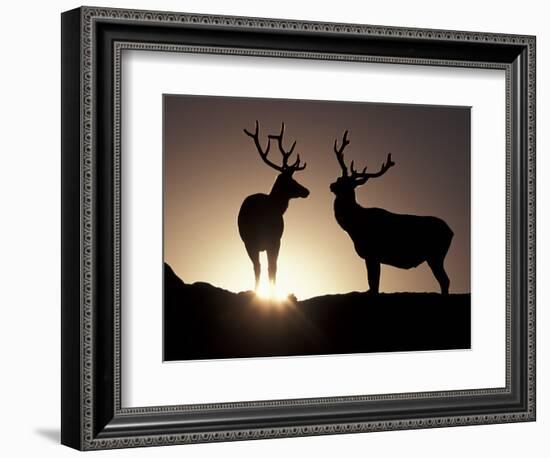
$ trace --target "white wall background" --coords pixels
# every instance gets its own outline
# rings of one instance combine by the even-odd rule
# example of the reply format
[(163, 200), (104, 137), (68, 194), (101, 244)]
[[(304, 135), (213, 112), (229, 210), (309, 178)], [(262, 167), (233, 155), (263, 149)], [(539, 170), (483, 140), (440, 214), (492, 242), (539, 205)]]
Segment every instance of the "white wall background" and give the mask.
[[(0, 228), (0, 304), (2, 308), (0, 324), (0, 429), (2, 436), (0, 451), (3, 456), (69, 456), (77, 453), (59, 445), (60, 401), (60, 137), (60, 12), (80, 5), (73, 1), (42, 2), (28, 1), (17, 4), (13, 2), (2, 6), (0, 93), (0, 197), (2, 221)], [(550, 337), (544, 331), (550, 324), (548, 309), (550, 288), (545, 280), (550, 274), (548, 240), (544, 236), (550, 232), (549, 202), (550, 190), (550, 162), (545, 152), (549, 146), (549, 137), (544, 128), (550, 121), (550, 96), (545, 81), (550, 78), (548, 51), (550, 36), (544, 2), (532, 0), (483, 2), (468, 0), (450, 3), (422, 0), (411, 1), (357, 2), (346, 0), (335, 2), (279, 0), (275, 2), (206, 0), (159, 1), (135, 0), (98, 1), (96, 5), (118, 7), (345, 22), (527, 34), (538, 35), (538, 280), (538, 419), (537, 423), (450, 428), (427, 430), (255, 441), (105, 452), (111, 456), (176, 456), (184, 453), (192, 457), (227, 456), (294, 456), (300, 454), (324, 456), (396, 456), (447, 457), (491, 455), (502, 457), (524, 456), (542, 457), (548, 447), (547, 433), (550, 427), (550, 398), (548, 391)]]

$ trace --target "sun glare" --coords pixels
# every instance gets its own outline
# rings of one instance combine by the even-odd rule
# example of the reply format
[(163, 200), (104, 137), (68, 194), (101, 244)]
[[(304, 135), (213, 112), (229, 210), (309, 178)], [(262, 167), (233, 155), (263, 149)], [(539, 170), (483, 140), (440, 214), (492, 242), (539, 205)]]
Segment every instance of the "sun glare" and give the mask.
[(279, 286), (272, 287), (267, 279), (261, 279), (259, 286), (255, 293), (260, 299), (269, 301), (282, 303), (288, 300), (289, 293), (285, 291)]

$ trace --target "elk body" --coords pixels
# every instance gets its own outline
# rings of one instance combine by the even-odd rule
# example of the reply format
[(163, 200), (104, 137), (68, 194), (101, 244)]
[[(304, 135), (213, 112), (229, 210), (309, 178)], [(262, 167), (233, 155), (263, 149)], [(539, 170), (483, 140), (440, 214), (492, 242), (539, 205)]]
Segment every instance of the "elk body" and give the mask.
[(384, 264), (405, 269), (416, 267), (423, 262), (427, 262), (440, 286), (442, 294), (448, 294), (450, 282), (444, 268), (444, 260), (447, 253), (454, 233), (444, 221), (436, 217), (401, 214), (397, 214), (378, 208), (364, 208), (357, 203), (355, 196), (355, 188), (366, 183), (369, 179), (383, 176), (394, 164), (389, 153), (386, 161), (377, 173), (367, 173), (366, 167), (360, 172), (356, 171), (352, 160), (349, 170), (344, 161), (343, 150), (349, 143), (346, 130), (340, 147), (334, 142), (334, 151), (343, 174), (330, 186), (330, 190), (335, 194), (334, 211), (337, 222), (353, 241), (356, 252), (366, 263), (370, 293), (379, 292), (380, 265)]
[[(248, 254), (253, 264), (255, 279), (255, 289), (258, 289), (261, 270), (259, 258), (259, 253), (266, 250), (268, 261), (268, 273), (271, 286), (273, 289), (276, 282), (277, 262), (284, 226), (283, 216), (288, 207), (290, 198), (306, 198), (309, 194), (308, 190), (292, 178), (294, 173), (305, 169), (306, 163), (302, 165), (298, 154), (293, 164), (288, 163), (296, 145), (295, 141), (287, 152), (284, 148), (283, 142), (284, 130), (284, 122), (279, 135), (268, 135), (267, 144), (264, 150), (260, 144), (258, 120), (256, 122), (254, 134), (244, 129), (245, 134), (252, 138), (262, 160), (269, 166), (279, 173), (269, 194), (258, 193), (246, 197), (241, 206), (238, 216), (238, 225), (239, 233)], [(282, 157), (282, 165), (277, 165), (268, 158), (271, 140), (276, 140)]]

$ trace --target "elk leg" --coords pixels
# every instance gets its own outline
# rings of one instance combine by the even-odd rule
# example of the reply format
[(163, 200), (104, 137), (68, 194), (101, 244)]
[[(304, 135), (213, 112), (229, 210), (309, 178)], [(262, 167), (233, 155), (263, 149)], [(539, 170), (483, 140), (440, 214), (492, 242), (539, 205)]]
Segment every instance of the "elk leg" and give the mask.
[(268, 267), (268, 272), (270, 283), (271, 288), (275, 288), (274, 287), (276, 283), (277, 265), (277, 261), (279, 253), (280, 246), (280, 242), (267, 249)]
[(255, 282), (255, 291), (259, 290), (258, 289), (260, 277), (261, 270), (261, 266), (259, 258), (259, 251), (251, 247), (247, 246), (246, 245), (246, 250), (250, 259), (251, 259), (254, 268)]
[(380, 263), (375, 260), (366, 260), (367, 273), (368, 277), (369, 289), (369, 293), (374, 294), (378, 294), (379, 290), (380, 270)]
[(440, 286), (442, 295), (448, 295), (449, 289), (450, 281), (444, 269), (443, 258), (439, 259), (432, 259), (428, 260), (428, 264), (430, 267), (434, 275)]

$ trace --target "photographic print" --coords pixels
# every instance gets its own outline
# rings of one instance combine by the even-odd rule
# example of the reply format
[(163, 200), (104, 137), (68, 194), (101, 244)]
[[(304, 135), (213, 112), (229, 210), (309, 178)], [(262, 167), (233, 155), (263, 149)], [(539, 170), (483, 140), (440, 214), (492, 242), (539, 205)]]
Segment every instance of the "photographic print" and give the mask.
[(163, 98), (164, 201), (164, 361), (210, 359), (469, 349), (471, 341), (470, 270), (470, 107), (371, 103), (363, 102), (252, 98), (165, 94)]

